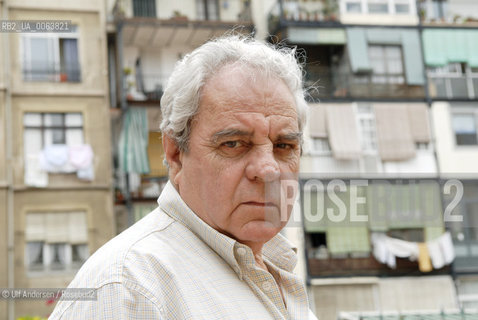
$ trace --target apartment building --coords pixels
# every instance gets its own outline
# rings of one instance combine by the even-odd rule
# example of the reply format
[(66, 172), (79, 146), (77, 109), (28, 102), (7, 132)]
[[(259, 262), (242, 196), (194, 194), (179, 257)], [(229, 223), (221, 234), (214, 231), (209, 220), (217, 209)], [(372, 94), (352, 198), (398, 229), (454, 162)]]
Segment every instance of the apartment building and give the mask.
[(478, 161), (477, 121), (478, 111), (478, 58), (476, 53), (478, 48), (478, 2), (463, 0), (451, 0), (447, 1), (421, 1), (420, 6), (423, 31), (424, 59), (428, 82), (433, 124), (436, 134), (436, 148), (441, 180), (446, 181), (459, 178), (461, 184), (459, 189), (446, 189), (444, 195), (445, 204), (455, 210), (451, 212), (462, 219), (454, 219), (446, 224), (453, 238), (456, 255), (454, 269), (459, 304), (464, 307), (478, 309)]
[[(83, 262), (97, 249), (115, 234), (113, 215), (109, 98), (107, 70), (107, 49), (105, 5), (103, 1), (45, 1), (5, 0), (0, 2), (1, 20), (28, 20), (32, 21), (59, 20), (67, 21), (64, 29), (57, 32), (26, 32), (2, 33), (0, 39), (0, 235), (0, 286), (16, 288), (62, 288), (67, 286)], [(0, 305), (0, 319), (14, 319), (27, 316), (48, 317), (54, 306), (53, 300), (1, 300)]]
[[(306, 58), (306, 84), (312, 88), (308, 92), (311, 109), (304, 147), (300, 180), (306, 273), (316, 314), (322, 319), (375, 319), (389, 315), (392, 320), (402, 315), (427, 314), (433, 320), (444, 310), (455, 310), (449, 314), (458, 314), (476, 306), (476, 236), (477, 198), (475, 176), (478, 169), (476, 159), (476, 83), (474, 78), (476, 41), (474, 15), (477, 4), (470, 1), (358, 0), (319, 1), (282, 0), (272, 5), (268, 18), (269, 32), (279, 40), (298, 48)], [(465, 222), (449, 222), (462, 215)], [(457, 193), (462, 183), (464, 187), (463, 195)], [(453, 202), (459, 195), (459, 206)]]
[[(122, 230), (142, 217), (157, 206), (156, 200), (167, 180), (167, 170), (163, 163), (163, 153), (159, 129), (160, 99), (164, 88), (176, 62), (185, 55), (209, 39), (219, 36), (234, 29), (239, 32), (249, 33), (253, 30), (250, 1), (237, 0), (212, 1), (208, 0), (165, 1), (160, 0), (118, 0), (114, 5), (112, 11), (113, 22), (109, 36), (109, 59), (110, 73), (112, 129), (114, 145), (115, 181), (115, 208), (118, 230)], [(142, 141), (134, 144), (128, 141)]]

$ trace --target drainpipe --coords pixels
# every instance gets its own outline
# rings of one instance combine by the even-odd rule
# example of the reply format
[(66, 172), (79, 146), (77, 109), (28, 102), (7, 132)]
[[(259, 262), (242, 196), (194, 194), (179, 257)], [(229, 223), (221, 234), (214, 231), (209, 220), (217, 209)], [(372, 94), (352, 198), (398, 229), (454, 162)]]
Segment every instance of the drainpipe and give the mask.
[[(124, 120), (128, 106), (126, 97), (127, 93), (125, 90), (125, 83), (126, 79), (123, 70), (123, 52), (124, 48), (123, 37), (123, 22), (121, 21), (116, 24), (116, 43), (117, 65), (117, 76), (119, 80), (119, 85), (118, 89), (120, 96), (120, 101), (121, 113)], [(129, 176), (127, 172), (125, 172), (125, 192), (124, 197), (128, 215), (128, 227), (134, 223), (133, 207), (132, 202), (130, 191), (130, 185)]]
[[(5, 81), (5, 135), (6, 159), (7, 199), (7, 282), (8, 288), (13, 289), (14, 287), (14, 203), (12, 164), (14, 163), (13, 159), (12, 140), (13, 136), (12, 131), (12, 118), (11, 95), (11, 74), (9, 37), (9, 33), (3, 33), (4, 64), (3, 66)], [(14, 320), (14, 299), (9, 299), (7, 303), (8, 315), (8, 320)], [(8, 2), (5, 0), (3, 3), (2, 20), (8, 20)]]

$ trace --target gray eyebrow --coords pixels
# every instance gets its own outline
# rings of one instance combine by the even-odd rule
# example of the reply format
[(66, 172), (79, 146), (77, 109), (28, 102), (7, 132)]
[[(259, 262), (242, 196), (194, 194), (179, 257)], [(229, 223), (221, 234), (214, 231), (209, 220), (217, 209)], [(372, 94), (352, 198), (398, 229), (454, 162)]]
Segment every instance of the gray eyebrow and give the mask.
[(291, 141), (289, 140), (295, 141), (302, 142), (302, 138), (303, 134), (302, 132), (293, 132), (295, 133), (291, 133), (280, 135), (279, 135), (277, 140), (282, 141), (280, 140)]
[(236, 136), (242, 136), (251, 137), (253, 134), (253, 132), (249, 132), (237, 129), (224, 129), (213, 134), (212, 139), (212, 141), (217, 142), (219, 139), (224, 138)]

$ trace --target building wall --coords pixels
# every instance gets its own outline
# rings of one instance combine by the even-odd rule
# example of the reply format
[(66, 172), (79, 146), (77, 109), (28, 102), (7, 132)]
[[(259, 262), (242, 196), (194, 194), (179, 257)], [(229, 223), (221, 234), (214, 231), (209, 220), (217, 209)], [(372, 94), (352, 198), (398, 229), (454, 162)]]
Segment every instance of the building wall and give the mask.
[(76, 178), (76, 176), (71, 174), (49, 174), (49, 187), (58, 187), (81, 188), (97, 186), (105, 187), (111, 185), (111, 165), (110, 134), (109, 130), (110, 126), (108, 109), (105, 98), (81, 97), (33, 96), (12, 97), (13, 121), (13, 152), (14, 186), (24, 186), (23, 123), (23, 114), (26, 112), (81, 112), (83, 116), (84, 141), (92, 146), (95, 156), (94, 160), (95, 180), (90, 183), (86, 183)]
[[(7, 248), (7, 202), (7, 193), (5, 188), (0, 187), (0, 258), (0, 287), (4, 288), (8, 287), (7, 270), (7, 260), (6, 258), (8, 253)], [(0, 298), (0, 319), (5, 319), (7, 312), (7, 301)], [(3, 144), (3, 141), (0, 141), (0, 144)]]
[[(4, 188), (6, 184), (6, 132), (5, 123), (6, 125), (5, 118), (5, 93), (0, 84), (0, 189)], [(0, 70), (0, 76), (2, 73), (0, 68)], [(0, 51), (2, 49), (0, 46)]]
[(22, 73), (23, 63), (23, 47), (22, 38), (24, 34), (17, 33), (12, 35), (10, 45), (12, 93), (15, 95), (38, 94), (73, 95), (73, 94), (98, 96), (107, 92), (107, 85), (106, 78), (107, 74), (106, 51), (106, 33), (100, 31), (105, 29), (101, 27), (98, 13), (90, 12), (73, 12), (66, 14), (60, 11), (30, 10), (12, 9), (9, 13), (10, 19), (15, 20), (27, 19), (36, 20), (46, 19), (55, 20), (71, 20), (72, 24), (78, 26), (78, 57), (81, 70), (81, 82), (59, 82), (55, 83), (51, 82), (40, 82), (24, 81)]
[(478, 159), (478, 147), (474, 146), (456, 146), (455, 141), (454, 132), (452, 127), (450, 103), (446, 102), (433, 102), (432, 109), (433, 126), (435, 129), (436, 149), (440, 172), (443, 177), (447, 177), (460, 178), (458, 177), (474, 178), (478, 177), (478, 168), (476, 165), (476, 159)]
[[(60, 273), (29, 274), (25, 268), (25, 226), (26, 214), (32, 212), (46, 212), (82, 210), (86, 212), (88, 227), (88, 246), (90, 255), (115, 235), (115, 227), (113, 223), (112, 196), (110, 190), (104, 190), (34, 190), (16, 193), (14, 202), (15, 212), (15, 288), (43, 288), (47, 287), (60, 288), (66, 287), (74, 276), (76, 272)], [(15, 302), (15, 309), (16, 317), (27, 315), (47, 315), (52, 311), (54, 306), (46, 305), (46, 301), (21, 301)]]
[(422, 276), (418, 277), (374, 278), (357, 278), (323, 279), (313, 280), (311, 290), (314, 301), (316, 314), (321, 320), (335, 320), (339, 312), (344, 311), (407, 311), (453, 309), (458, 307), (453, 279), (449, 276)]

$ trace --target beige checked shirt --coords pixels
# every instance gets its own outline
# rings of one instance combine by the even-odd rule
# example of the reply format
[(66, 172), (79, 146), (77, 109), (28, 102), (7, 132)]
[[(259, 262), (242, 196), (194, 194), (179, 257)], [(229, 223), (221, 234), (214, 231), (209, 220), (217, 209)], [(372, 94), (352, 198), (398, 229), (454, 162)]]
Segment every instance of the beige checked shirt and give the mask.
[[(263, 247), (264, 260), (271, 273), (257, 267), (251, 249), (216, 231), (195, 215), (182, 200), (172, 184), (168, 183), (158, 200), (159, 207), (127, 230), (110, 241), (89, 258), (71, 283), (69, 288), (95, 288), (97, 292), (97, 301), (60, 301), (49, 319), (268, 319), (316, 319), (309, 309), (305, 287), (302, 280), (292, 273), (297, 261), (295, 250), (280, 233)], [(283, 300), (274, 275), (279, 281), (283, 296)]]

